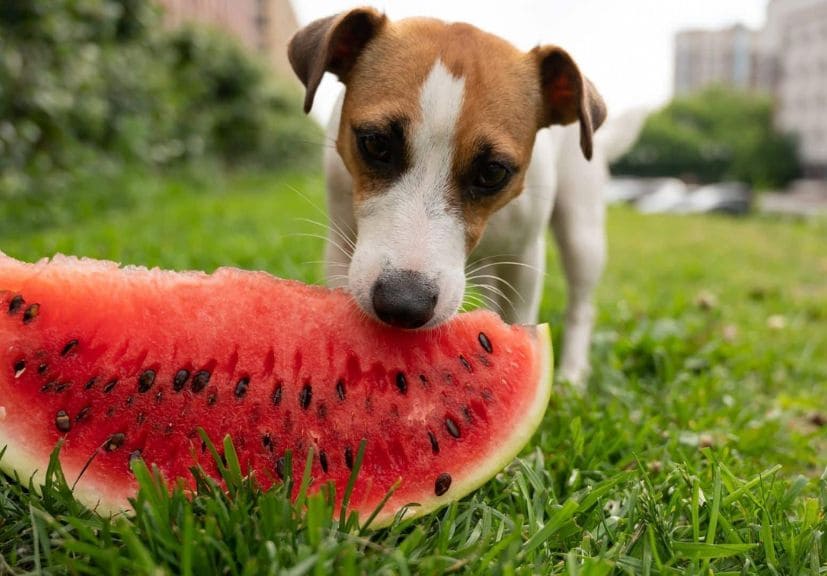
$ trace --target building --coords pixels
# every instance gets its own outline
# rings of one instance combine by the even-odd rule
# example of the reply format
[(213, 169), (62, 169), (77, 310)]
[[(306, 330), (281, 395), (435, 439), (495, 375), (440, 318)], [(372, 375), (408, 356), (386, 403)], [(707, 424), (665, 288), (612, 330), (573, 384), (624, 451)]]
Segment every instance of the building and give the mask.
[(293, 77), (286, 55), (287, 44), (292, 36), (298, 29), (297, 19), (288, 0), (158, 0), (163, 9), (165, 23), (172, 28), (192, 22), (214, 27), (235, 36), (244, 46), (259, 54), (277, 71), (289, 78)]
[(781, 130), (795, 134), (799, 138), (801, 160), (807, 175), (827, 178), (827, 0), (770, 0), (767, 9), (767, 20), (764, 29), (756, 31), (739, 25), (717, 30), (690, 30), (679, 32), (675, 39), (675, 62), (674, 95), (686, 95), (715, 84), (768, 93), (775, 98), (775, 121)]
[(774, 94), (777, 102), (776, 121), (780, 129), (798, 135), (802, 163), (807, 175), (827, 178), (827, 0), (771, 0), (768, 9), (768, 40), (774, 48), (778, 59), (779, 77)]
[(725, 85), (747, 90), (771, 91), (773, 82), (773, 63), (762, 48), (762, 40), (761, 33), (749, 29), (741, 24), (718, 30), (690, 30), (679, 32), (675, 40), (675, 64), (674, 91), (676, 95), (685, 95), (712, 85)]

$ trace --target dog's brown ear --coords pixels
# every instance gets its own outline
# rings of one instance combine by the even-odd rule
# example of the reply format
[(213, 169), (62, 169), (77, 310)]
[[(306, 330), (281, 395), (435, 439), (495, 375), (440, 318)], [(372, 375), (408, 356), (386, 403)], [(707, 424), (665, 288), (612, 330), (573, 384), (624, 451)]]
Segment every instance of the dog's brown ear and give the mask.
[(543, 103), (543, 109), (541, 115), (541, 125), (546, 126), (554, 124), (566, 125), (579, 120), (580, 126), (580, 143), (584, 156), (590, 160), (592, 156), (592, 136), (606, 118), (606, 107), (602, 98), (590, 81), (583, 75), (569, 54), (557, 46), (543, 46), (532, 49), (532, 55), (538, 61)]
[(347, 76), (360, 53), (386, 22), (386, 16), (370, 8), (359, 8), (347, 12), (314, 21), (297, 32), (290, 41), (288, 48), (288, 57), (294, 71), (306, 88), (304, 110), (307, 114), (312, 107), (315, 94), (323, 76), (326, 71), (336, 74), (342, 81), (346, 81)]

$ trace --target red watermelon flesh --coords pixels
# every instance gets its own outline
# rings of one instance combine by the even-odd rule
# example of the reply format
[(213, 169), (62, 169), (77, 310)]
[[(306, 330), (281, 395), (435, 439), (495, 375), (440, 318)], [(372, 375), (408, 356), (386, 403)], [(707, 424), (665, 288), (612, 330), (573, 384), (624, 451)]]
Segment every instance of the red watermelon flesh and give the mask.
[(313, 450), (311, 492), (332, 481), (341, 500), (361, 439), (367, 440), (364, 458), (350, 504), (364, 519), (397, 481), (401, 483), (377, 519), (383, 525), (405, 504), (419, 503), (410, 514), (424, 514), (475, 489), (504, 467), (528, 440), (541, 421), (550, 393), (550, 360), (547, 328), (505, 325), (495, 314), (481, 311), (463, 314), (432, 331), (405, 331), (385, 327), (365, 317), (345, 293), (274, 278), (266, 274), (223, 268), (210, 275), (197, 272), (178, 273), (61, 256), (32, 265), (0, 255), (0, 448), (7, 446), (0, 467), (40, 481), (54, 446), (62, 439), (61, 462), (70, 484), (92, 458), (76, 487), (76, 497), (101, 511), (125, 507), (137, 487), (129, 463), (136, 456), (158, 466), (168, 481), (183, 477), (193, 486), (189, 468), (198, 462), (212, 475), (217, 469), (198, 432), (201, 427), (217, 445), (230, 434), (242, 464), (265, 487), (279, 481), (285, 454), (290, 451), (297, 486), (308, 451)]

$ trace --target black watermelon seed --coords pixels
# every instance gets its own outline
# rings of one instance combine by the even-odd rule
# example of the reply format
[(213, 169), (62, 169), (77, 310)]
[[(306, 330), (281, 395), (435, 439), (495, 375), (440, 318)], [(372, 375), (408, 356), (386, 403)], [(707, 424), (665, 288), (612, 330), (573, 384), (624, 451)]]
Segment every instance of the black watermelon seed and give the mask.
[(262, 444), (265, 448), (272, 449), (272, 440), (269, 432), (262, 437)]
[(48, 369), (48, 365), (45, 363), (41, 363), (38, 367), (37, 372), (38, 370), (38, 374), (43, 375)]
[(166, 434), (170, 434), (172, 433), (174, 428), (172, 423), (167, 423), (165, 427), (164, 432)]
[(176, 393), (182, 391), (190, 375), (189, 371), (185, 369), (180, 369), (175, 373), (173, 380), (173, 389)]
[(286, 464), (284, 456), (279, 457), (276, 463), (276, 472), (278, 476), (281, 480), (285, 480), (285, 466)]
[(134, 401), (134, 397), (131, 395), (127, 397), (125, 401), (125, 406), (127, 406), (128, 407), (132, 405)]
[(80, 422), (86, 419), (88, 415), (91, 410), (91, 406), (85, 406), (85, 407), (81, 409), (78, 413), (75, 418), (76, 422)]
[(192, 381), (191, 388), (194, 393), (198, 393), (202, 391), (209, 383), (211, 376), (210, 372), (203, 370), (196, 373), (193, 377)]
[(450, 435), (455, 438), (459, 438), (461, 434), (458, 426), (456, 422), (450, 417), (445, 417), (445, 426)]
[(471, 423), (473, 420), (473, 416), (468, 406), (464, 405), (463, 407), (462, 405), (461, 411), (466, 422)]
[(345, 385), (344, 380), (340, 379), (336, 382), (336, 390), (337, 396), (340, 401), (344, 401), (346, 396)]
[(55, 392), (60, 393), (67, 389), (71, 384), (70, 382), (60, 382), (55, 386), (54, 390)]
[(107, 452), (111, 452), (119, 448), (124, 444), (125, 440), (125, 435), (122, 433), (117, 433), (110, 436), (110, 437), (105, 444), (104, 448)]
[(106, 416), (110, 418), (115, 415), (116, 410), (114, 406), (111, 406), (107, 408), (106, 412)]
[(33, 304), (27, 308), (25, 312), (23, 312), (23, 324), (28, 324), (37, 317), (38, 314), (40, 314), (40, 304)]
[(470, 364), (466, 358), (462, 355), (459, 355), (459, 360), (465, 370), (469, 372), (473, 372), (473, 370)]
[(247, 392), (249, 385), (250, 381), (249, 377), (244, 377), (237, 381), (234, 394), (237, 398), (241, 398), (245, 396)]
[(202, 440), (201, 444), (200, 445), (201, 452), (202, 454), (206, 453), (207, 449), (207, 445), (205, 441)]
[(211, 392), (208, 397), (207, 399), (207, 403), (210, 407), (211, 406), (215, 405), (217, 401), (217, 392)]
[(87, 391), (93, 388), (97, 381), (97, 377), (93, 377), (88, 380), (84, 387)]
[(491, 359), (490, 361), (487, 356), (477, 353), (479, 354), (475, 354), (477, 361), (485, 367), (491, 367), (492, 365)]
[(19, 378), (25, 372), (26, 366), (25, 361), (21, 359), (15, 362), (13, 366), (14, 376), (15, 379)]
[(65, 410), (59, 410), (56, 415), (55, 424), (58, 430), (63, 433), (68, 433), (71, 428), (71, 419), (68, 414)]
[(452, 481), (451, 476), (447, 473), (442, 473), (436, 478), (435, 485), (435, 493), (437, 496), (441, 496), (445, 494), (449, 489), (451, 485)]
[(117, 379), (113, 379), (108, 382), (103, 388), (103, 392), (105, 393), (109, 393), (114, 389), (118, 382)]
[(419, 374), (419, 379), (421, 383), (424, 387), (428, 387), (430, 383), (428, 379), (424, 374)]
[(493, 348), (491, 343), (488, 337), (481, 331), (478, 336), (478, 340), (483, 349), (489, 354), (493, 353)]
[(23, 323), (28, 324), (32, 322), (39, 314), (40, 305), (36, 303), (27, 307), (23, 314)]
[(430, 441), (431, 447), (433, 454), (438, 454), (440, 450), (439, 447), (438, 441), (436, 437), (433, 432), (429, 430), (428, 435)]
[(66, 343), (66, 344), (61, 351), (60, 355), (64, 357), (68, 355), (74, 349), (78, 346), (78, 339), (73, 339)]
[(352, 451), (350, 447), (346, 447), (344, 452), (345, 462), (346, 465), (349, 470), (352, 470), (353, 466), (353, 455)]
[(145, 393), (149, 391), (152, 387), (155, 381), (156, 376), (156, 372), (150, 369), (144, 371), (140, 376), (138, 382), (138, 391), (141, 393)]
[(407, 393), (407, 380), (403, 372), (398, 372), (395, 379), (396, 386), (400, 393), (405, 394)]
[(302, 388), (299, 395), (299, 401), (301, 408), (306, 410), (309, 406), (312, 400), (312, 388), (309, 383), (305, 383)]
[(328, 462), (326, 453), (323, 449), (319, 454), (320, 464), (322, 469), (324, 473), (328, 473)]
[(56, 382), (48, 382), (41, 387), (40, 392), (44, 393), (51, 392), (56, 384), (58, 383)]
[(282, 398), (283, 386), (281, 382), (276, 384), (276, 385), (271, 395), (271, 400), (274, 405), (280, 405)]
[(20, 295), (15, 295), (11, 300), (8, 307), (8, 313), (11, 315), (18, 313), (25, 303), (24, 298)]
[(156, 393), (155, 398), (155, 402), (159, 404), (162, 402), (163, 398), (163, 392), (164, 391), (160, 390)]

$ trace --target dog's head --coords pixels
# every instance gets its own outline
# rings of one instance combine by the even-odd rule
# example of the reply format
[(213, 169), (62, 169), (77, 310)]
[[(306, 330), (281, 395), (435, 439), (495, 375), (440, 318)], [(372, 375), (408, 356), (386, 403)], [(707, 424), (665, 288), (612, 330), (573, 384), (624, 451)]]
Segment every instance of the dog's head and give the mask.
[(346, 87), (336, 147), (353, 180), (353, 209), (359, 232), (349, 271), (349, 289), (363, 310), (390, 324), (410, 328), (435, 325), (452, 317), (462, 302), (465, 287), (464, 260), (479, 241), (492, 214), (521, 193), (537, 130), (550, 125), (579, 122), (582, 152), (590, 159), (593, 132), (605, 118), (605, 108), (599, 95), (568, 54), (557, 46), (540, 46), (525, 54), (505, 41), (466, 24), (447, 24), (433, 19), (410, 19), (394, 22), (372, 9), (362, 8), (316, 21), (296, 33), (289, 46), (289, 60), (306, 89), (305, 112), (311, 109), (315, 93), (325, 72), (336, 74)]

